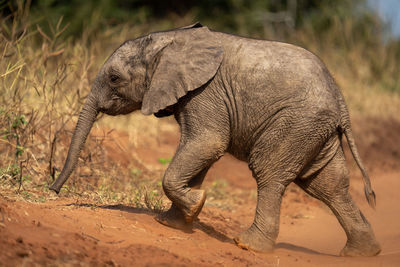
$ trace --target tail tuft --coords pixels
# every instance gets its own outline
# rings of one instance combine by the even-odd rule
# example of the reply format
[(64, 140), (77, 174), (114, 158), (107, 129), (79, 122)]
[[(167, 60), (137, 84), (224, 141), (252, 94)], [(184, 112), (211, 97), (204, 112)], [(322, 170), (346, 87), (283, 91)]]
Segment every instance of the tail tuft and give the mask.
[(376, 196), (373, 190), (368, 190), (367, 187), (364, 187), (364, 190), (365, 196), (371, 208), (375, 209), (376, 207)]

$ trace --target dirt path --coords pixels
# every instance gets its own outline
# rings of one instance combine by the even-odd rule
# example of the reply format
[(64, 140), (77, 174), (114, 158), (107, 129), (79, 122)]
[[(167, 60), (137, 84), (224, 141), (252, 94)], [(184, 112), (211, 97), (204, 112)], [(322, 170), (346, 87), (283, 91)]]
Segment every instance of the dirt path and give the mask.
[[(363, 185), (359, 174), (356, 169), (352, 168), (351, 194), (371, 223), (383, 249), (380, 256), (369, 258), (362, 257), (348, 258), (337, 256), (346, 241), (344, 232), (335, 218), (323, 204), (305, 195), (295, 186), (289, 186), (282, 203), (281, 226), (276, 249), (272, 254), (261, 254), (243, 250), (235, 246), (232, 241), (233, 237), (247, 228), (253, 220), (255, 205), (255, 184), (246, 165), (227, 155), (213, 166), (206, 178), (206, 186), (217, 180), (228, 181), (224, 198), (237, 197), (231, 206), (220, 205), (215, 201), (207, 202), (191, 234), (161, 226), (153, 219), (154, 215), (146, 209), (140, 209), (122, 205), (98, 205), (83, 201), (78, 198), (55, 198), (44, 203), (33, 203), (13, 200), (4, 193), (0, 194), (0, 266), (62, 265), (75, 266), (150, 266), (154, 265), (181, 266), (367, 266), (400, 266), (400, 260), (400, 169), (390, 165), (381, 170), (374, 165), (372, 177), (374, 189), (377, 195), (377, 207), (376, 212), (369, 208), (363, 194)], [(168, 156), (175, 150), (177, 137), (175, 136), (156, 147)], [(154, 164), (156, 150), (140, 148), (138, 152), (145, 164)]]

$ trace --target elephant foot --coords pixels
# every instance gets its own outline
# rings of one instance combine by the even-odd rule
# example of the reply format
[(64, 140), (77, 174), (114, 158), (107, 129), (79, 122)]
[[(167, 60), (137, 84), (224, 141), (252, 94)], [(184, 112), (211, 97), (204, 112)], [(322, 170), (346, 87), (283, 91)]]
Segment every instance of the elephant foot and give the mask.
[(342, 250), (341, 249), (340, 256), (353, 256), (351, 257), (360, 256), (374, 256), (378, 255), (381, 251), (381, 248), (379, 244), (376, 240), (371, 241), (373, 242), (361, 242), (356, 244), (352, 244), (348, 241), (345, 246)]
[(234, 243), (235, 241), (236, 245), (243, 249), (247, 250), (251, 250), (257, 252), (263, 252), (265, 253), (272, 252), (275, 244), (275, 242), (267, 238), (261, 233), (257, 230), (252, 230), (255, 228), (251, 227), (246, 231), (244, 232), (239, 236), (234, 238)]
[(156, 221), (166, 226), (177, 229), (182, 230), (186, 232), (191, 232), (193, 224), (191, 222), (189, 223), (186, 222), (183, 212), (177, 208), (173, 203), (171, 207), (168, 211), (159, 214), (155, 217), (154, 218)]
[(186, 197), (187, 197), (190, 204), (186, 204), (182, 211), (183, 211), (184, 218), (187, 223), (191, 223), (196, 219), (202, 208), (205, 202), (206, 198), (206, 194), (204, 190), (198, 189), (194, 189), (190, 190)]

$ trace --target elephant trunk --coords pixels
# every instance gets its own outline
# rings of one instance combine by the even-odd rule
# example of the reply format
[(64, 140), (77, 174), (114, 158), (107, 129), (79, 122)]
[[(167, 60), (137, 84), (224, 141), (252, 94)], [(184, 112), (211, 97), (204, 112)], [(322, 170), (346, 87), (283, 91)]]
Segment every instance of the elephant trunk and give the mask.
[(80, 113), (79, 117), (71, 142), (69, 149), (68, 155), (61, 173), (58, 177), (56, 181), (51, 185), (50, 189), (54, 191), (58, 194), (61, 188), (75, 168), (77, 163), (80, 152), (99, 112), (98, 109), (97, 101), (91, 92)]

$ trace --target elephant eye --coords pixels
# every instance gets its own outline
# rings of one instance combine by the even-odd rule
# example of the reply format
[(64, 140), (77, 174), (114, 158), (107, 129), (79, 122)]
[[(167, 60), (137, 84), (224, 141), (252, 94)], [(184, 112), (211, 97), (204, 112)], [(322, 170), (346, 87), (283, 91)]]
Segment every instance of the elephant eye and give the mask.
[(110, 74), (110, 79), (112, 83), (115, 83), (119, 81), (120, 79), (120, 77), (116, 75), (112, 74), (111, 76)]

